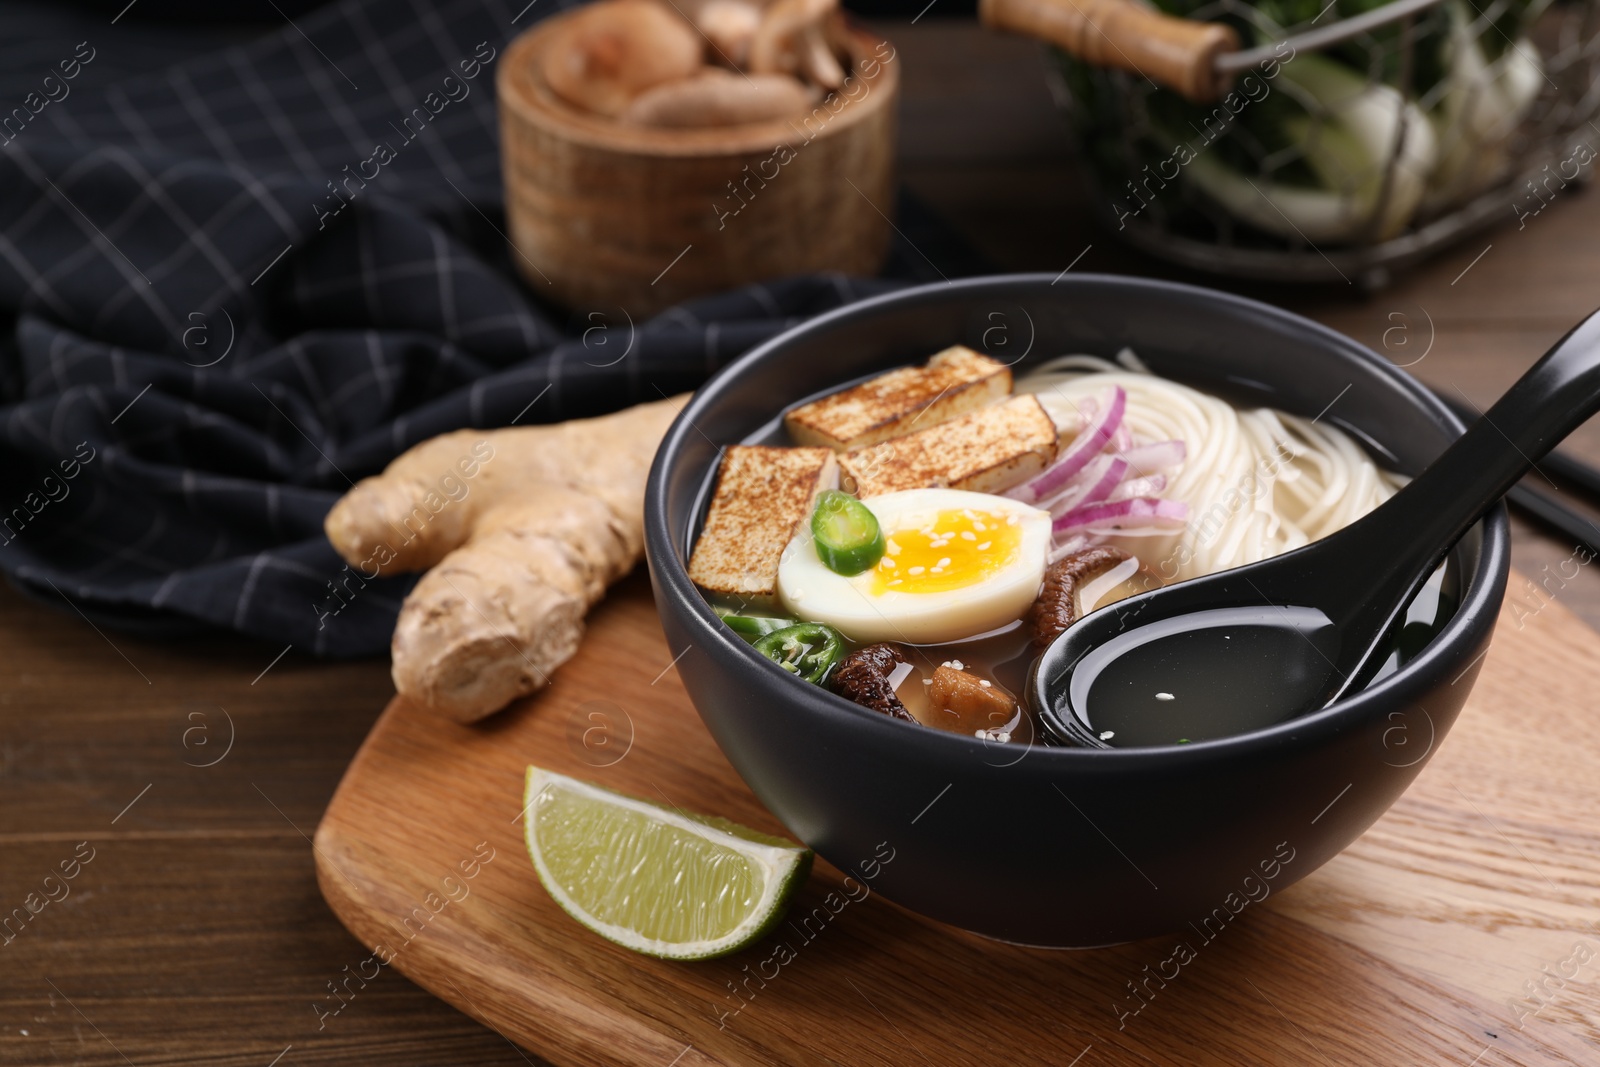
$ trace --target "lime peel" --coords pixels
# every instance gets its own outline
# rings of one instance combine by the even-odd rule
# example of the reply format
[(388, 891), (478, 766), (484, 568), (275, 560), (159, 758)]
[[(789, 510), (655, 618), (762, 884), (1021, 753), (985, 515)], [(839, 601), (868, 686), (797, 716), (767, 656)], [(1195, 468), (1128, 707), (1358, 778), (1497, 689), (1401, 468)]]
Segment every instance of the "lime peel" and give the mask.
[(708, 959), (733, 953), (761, 939), (781, 919), (795, 890), (804, 882), (812, 863), (812, 851), (719, 817), (697, 815), (650, 802), (529, 765), (524, 799), (525, 835), (530, 858), (545, 889), (568, 914), (606, 939), (646, 955), (679, 960)]

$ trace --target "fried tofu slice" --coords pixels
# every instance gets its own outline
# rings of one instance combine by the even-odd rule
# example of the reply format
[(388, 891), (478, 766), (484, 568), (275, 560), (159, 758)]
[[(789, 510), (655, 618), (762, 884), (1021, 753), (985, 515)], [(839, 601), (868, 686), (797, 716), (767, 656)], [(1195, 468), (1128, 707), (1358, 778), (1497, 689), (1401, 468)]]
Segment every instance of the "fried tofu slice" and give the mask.
[(852, 451), (839, 458), (843, 487), (863, 499), (901, 490), (938, 486), (996, 494), (1019, 484), (1043, 470), (1055, 457), (1059, 441), (1054, 423), (1032, 394), (1013, 397), (1003, 404), (987, 407), (928, 429)]
[(828, 447), (842, 453), (941, 423), (1004, 399), (1012, 390), (1012, 374), (1007, 366), (958, 344), (932, 356), (925, 366), (900, 368), (787, 412), (784, 422), (793, 440), (800, 445)]
[(837, 484), (837, 456), (831, 449), (812, 447), (735, 446), (728, 448), (721, 463), (716, 489), (703, 530), (690, 557), (689, 576), (705, 592), (741, 603), (765, 607), (776, 604), (780, 557), (799, 523), (810, 515), (817, 494)]

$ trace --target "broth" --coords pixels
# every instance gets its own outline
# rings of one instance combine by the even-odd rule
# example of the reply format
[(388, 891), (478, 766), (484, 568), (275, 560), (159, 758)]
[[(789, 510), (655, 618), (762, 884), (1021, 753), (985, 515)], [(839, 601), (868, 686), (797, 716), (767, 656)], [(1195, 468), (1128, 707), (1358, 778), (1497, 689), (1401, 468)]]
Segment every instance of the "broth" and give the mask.
[[(1337, 654), (1339, 636), (1328, 619), (1315, 609), (1256, 607), (1211, 610), (1178, 617), (1115, 637), (1090, 652), (1074, 671), (1069, 683), (1071, 714), (1109, 747), (1144, 747), (1182, 744), (1224, 737), (1272, 726), (1319, 707), (1334, 680), (1330, 667)], [(1369, 685), (1391, 674), (1420, 653), (1454, 613), (1457, 600), (1457, 568), (1448, 563), (1435, 571), (1409, 605), (1388, 657)], [(1284, 665), (1302, 661), (1310, 669), (1285, 674)], [(1318, 657), (1304, 657), (1306, 645), (1322, 654)]]
[[(1191, 743), (1262, 728), (1281, 720), (1282, 692), (1262, 693), (1251, 688), (1250, 661), (1273, 655), (1274, 633), (1261, 629), (1256, 638), (1223, 644), (1202, 632), (1183, 651), (1187, 659), (1170, 661), (1163, 668), (1168, 681), (1124, 678), (1114, 667), (1100, 674), (1088, 689), (1087, 724), (1109, 747), (1135, 747)], [(923, 726), (970, 736), (989, 730), (987, 740), (1013, 744), (1060, 743), (1039, 725), (1027, 697), (1027, 676), (1036, 655), (1030, 627), (1022, 619), (994, 631), (963, 640), (937, 644), (897, 643), (908, 659), (890, 678), (907, 711)], [(1389, 656), (1369, 685), (1382, 680), (1419, 655), (1455, 613), (1459, 595), (1459, 571), (1453, 560), (1439, 567), (1413, 599)], [(1016, 712), (1004, 722), (976, 721), (933, 706), (925, 692), (935, 668), (953, 662), (995, 686), (1015, 701)], [(1160, 579), (1141, 571), (1109, 593), (1099, 607), (1161, 586)], [(1219, 683), (1196, 689), (1193, 677), (1213, 677), (1218, 660), (1232, 664), (1237, 674), (1223, 677)], [(1290, 640), (1322, 642), (1331, 637), (1308, 625), (1305, 636), (1289, 633)], [(1117, 688), (1141, 692), (1140, 698), (1120, 698)], [(846, 641), (847, 652), (862, 647), (862, 643)], [(736, 604), (717, 605), (735, 611)]]
[[(1340, 635), (1330, 620), (1316, 609), (1264, 607), (1214, 609), (1147, 625), (1115, 637), (1094, 649), (1075, 669), (1070, 682), (1072, 707), (1085, 709), (1088, 727), (1105, 743), (1114, 747), (1159, 746), (1220, 738), (1271, 726), (1326, 698)], [(1317, 655), (1303, 655), (1307, 644)]]

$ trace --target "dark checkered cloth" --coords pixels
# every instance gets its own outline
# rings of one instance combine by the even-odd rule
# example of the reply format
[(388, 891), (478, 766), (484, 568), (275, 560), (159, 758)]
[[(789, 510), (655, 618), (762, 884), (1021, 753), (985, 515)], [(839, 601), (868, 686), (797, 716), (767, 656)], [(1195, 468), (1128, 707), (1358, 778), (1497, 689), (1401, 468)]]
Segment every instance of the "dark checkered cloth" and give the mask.
[[(167, 632), (219, 626), (332, 657), (383, 651), (410, 578), (372, 582), (336, 617), (325, 611), (341, 563), (321, 533), (322, 517), (341, 493), (415, 443), (450, 429), (551, 421), (589, 415), (692, 388), (714, 369), (789, 324), (888, 284), (833, 277), (793, 279), (698, 301), (639, 325), (630, 356), (616, 360), (626, 340), (539, 303), (509, 270), (502, 230), (492, 62), (510, 37), (561, 2), (347, 0), (236, 47), (203, 48), (206, 38), (71, 20), (37, 7), (44, 28), (31, 39), (15, 27), (0, 58), (0, 313), (10, 317), (0, 368), (0, 566), (17, 587), (103, 623)], [(396, 155), (346, 207), (331, 191), (384, 141)], [(125, 76), (164, 48), (187, 49), (188, 58), (153, 74)], [(424, 128), (402, 122), (432, 93), (445, 104)], [(900, 262), (928, 267), (921, 254), (900, 251)]]

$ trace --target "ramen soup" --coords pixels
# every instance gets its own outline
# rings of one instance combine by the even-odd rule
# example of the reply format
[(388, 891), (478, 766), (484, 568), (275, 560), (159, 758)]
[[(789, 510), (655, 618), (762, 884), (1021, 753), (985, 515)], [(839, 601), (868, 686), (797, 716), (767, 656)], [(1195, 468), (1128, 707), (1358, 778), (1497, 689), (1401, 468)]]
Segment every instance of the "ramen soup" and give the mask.
[[(818, 685), (913, 728), (943, 729), (1003, 745), (1044, 740), (1023, 700), (1027, 671), (1039, 652), (1082, 615), (1133, 594), (1288, 552), (1343, 527), (1389, 498), (1403, 479), (1380, 469), (1351, 437), (1333, 426), (1265, 408), (1248, 409), (1147, 372), (1129, 351), (1115, 363), (1084, 356), (1057, 359), (1014, 381), (1009, 367), (958, 345), (928, 359), (802, 402), (749, 442), (724, 452), (690, 561), (689, 573), (727, 626), (802, 684)], [(1455, 602), (1454, 572), (1446, 565), (1415, 600), (1383, 674), (1415, 655), (1447, 620)], [(1195, 727), (1156, 714), (1137, 723), (1112, 722), (1099, 736), (1109, 745), (1183, 743)], [(1265, 724), (1221, 726), (1222, 734)]]

